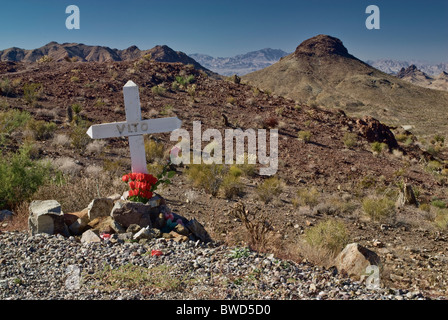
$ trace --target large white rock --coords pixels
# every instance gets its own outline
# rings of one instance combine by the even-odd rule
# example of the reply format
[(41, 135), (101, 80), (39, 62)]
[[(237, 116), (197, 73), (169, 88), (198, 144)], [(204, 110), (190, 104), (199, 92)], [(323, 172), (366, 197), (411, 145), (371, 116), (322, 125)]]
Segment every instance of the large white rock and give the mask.
[(33, 235), (41, 233), (54, 234), (58, 233), (65, 235), (68, 233), (67, 227), (64, 222), (64, 215), (62, 211), (61, 206), (56, 200), (48, 200), (44, 201), (36, 200), (37, 201), (32, 201), (29, 207), (29, 214), (28, 223), (29, 233)]
[(346, 246), (338, 255), (335, 260), (335, 265), (339, 273), (347, 274), (347, 275), (357, 280), (363, 279), (361, 278), (366, 275), (368, 266), (373, 265), (380, 267), (381, 263), (379, 256), (374, 252), (362, 246), (357, 243), (351, 243)]

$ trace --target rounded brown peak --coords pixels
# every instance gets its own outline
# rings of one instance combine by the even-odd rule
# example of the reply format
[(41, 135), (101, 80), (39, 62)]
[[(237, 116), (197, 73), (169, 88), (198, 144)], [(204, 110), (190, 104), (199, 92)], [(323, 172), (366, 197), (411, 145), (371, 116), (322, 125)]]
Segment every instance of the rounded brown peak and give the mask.
[(343, 44), (342, 41), (337, 38), (326, 35), (318, 35), (303, 42), (297, 47), (295, 51), (295, 55), (323, 56), (328, 55), (338, 55), (348, 57), (352, 57), (348, 52), (348, 51)]

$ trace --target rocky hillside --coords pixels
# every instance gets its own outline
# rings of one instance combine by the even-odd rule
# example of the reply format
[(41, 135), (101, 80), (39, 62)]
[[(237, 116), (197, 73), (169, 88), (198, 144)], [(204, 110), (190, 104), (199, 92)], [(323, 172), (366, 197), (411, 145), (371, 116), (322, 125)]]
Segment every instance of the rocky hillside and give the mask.
[[(172, 184), (158, 190), (173, 211), (189, 219), (197, 219), (217, 242), (238, 248), (235, 255), (241, 257), (248, 255), (247, 264), (257, 261), (266, 267), (264, 274), (270, 274), (270, 265), (276, 258), (304, 263), (284, 272), (276, 263), (277, 278), (264, 285), (269, 292), (272, 286), (290, 287), (307, 297), (330, 293), (332, 285), (325, 289), (328, 272), (324, 272), (317, 284), (310, 281), (302, 291), (300, 280), (288, 280), (289, 274), (301, 279), (297, 272), (306, 272), (307, 263), (329, 267), (334, 250), (339, 252), (349, 240), (376, 252), (382, 261), (381, 283), (386, 288), (420, 291), (429, 296), (444, 296), (448, 281), (446, 243), (446, 222), (447, 150), (440, 136), (426, 146), (410, 132), (389, 127), (371, 117), (356, 118), (338, 110), (305, 104), (238, 81), (220, 80), (183, 63), (168, 63), (140, 58), (133, 61), (86, 62), (54, 61), (30, 64), (22, 62), (0, 62), (2, 160), (5, 165), (24, 144), (30, 147), (30, 161), (49, 160), (54, 169), (64, 173), (63, 181), (54, 171), (48, 172), (52, 179), (20, 204), (13, 203), (22, 192), (14, 192), (8, 207), (24, 220), (25, 226), (8, 222), (0, 224), (1, 229), (26, 231), (28, 200), (57, 200), (66, 214), (81, 211), (96, 197), (123, 193), (127, 188), (120, 177), (131, 169), (127, 139), (117, 138), (92, 142), (85, 134), (89, 125), (125, 120), (122, 89), (129, 79), (139, 86), (143, 118), (178, 116), (182, 121), (182, 127), (192, 133), (193, 121), (201, 121), (203, 130), (214, 127), (224, 135), (226, 128), (279, 129), (279, 168), (274, 180), (258, 175), (259, 166), (208, 171), (205, 167), (177, 166)], [(42, 264), (42, 271), (52, 269), (62, 253), (57, 238), (32, 238), (4, 232), (1, 243), (20, 243), (20, 247), (0, 262), (0, 272), (5, 270), (4, 265), (10, 266), (5, 276), (10, 295), (17, 297), (14, 280), (19, 274), (21, 262), (11, 256), (24, 254), (29, 246), (39, 251), (41, 246), (54, 247), (55, 259)], [(321, 62), (352, 63), (355, 68), (369, 72), (372, 68), (352, 57), (336, 39), (326, 39), (317, 46), (310, 41), (297, 50), (297, 54), (283, 59), (293, 65), (296, 56), (313, 61), (318, 53)], [(150, 169), (157, 173), (160, 158), (177, 142), (170, 141), (168, 133), (146, 137)], [(321, 251), (313, 247), (312, 232), (324, 227), (328, 220), (342, 238), (331, 251)], [(117, 248), (117, 255), (105, 259), (111, 264), (133, 261), (149, 266), (147, 257), (141, 257), (149, 248), (133, 244)], [(198, 259), (195, 268), (207, 272), (216, 268), (237, 268), (236, 261), (217, 263)], [(421, 207), (403, 201), (403, 187), (411, 185)], [(86, 269), (96, 260), (95, 251), (86, 249), (73, 260), (85, 257)], [(351, 296), (345, 292), (351, 288), (361, 296), (366, 293), (348, 284), (332, 294), (338, 297)], [(235, 286), (251, 278), (231, 273), (225, 273)], [(255, 250), (274, 255), (274, 260), (251, 253)], [(215, 194), (209, 189), (209, 180), (219, 187)], [(78, 251), (80, 245), (75, 240), (68, 250)], [(34, 260), (22, 266), (28, 270), (34, 268)], [(169, 252), (176, 251), (177, 245), (165, 245)], [(318, 65), (310, 65), (302, 72), (310, 72)], [(235, 206), (244, 203), (245, 210), (236, 211)], [(108, 245), (103, 248), (107, 254), (113, 254)], [(37, 296), (40, 288), (36, 286), (31, 294)], [(53, 297), (55, 293), (46, 291), (46, 296)], [(394, 78), (400, 85), (407, 82)], [(206, 177), (198, 182), (195, 177)]]
[(421, 134), (447, 133), (448, 125), (441, 115), (448, 106), (448, 93), (419, 87), (382, 72), (372, 67), (351, 55), (340, 40), (330, 36), (319, 35), (301, 43), (294, 52), (273, 65), (264, 69), (245, 75), (243, 79), (254, 85), (272, 92), (295, 100), (300, 103), (304, 103), (342, 109), (352, 115), (371, 115), (390, 125), (414, 125), (416, 133)]
[(282, 50), (278, 49), (265, 48), (265, 49), (254, 51), (248, 53), (225, 58), (219, 57), (216, 58), (205, 54), (190, 54), (189, 56), (191, 57), (207, 68), (221, 75), (230, 76), (236, 74), (240, 76), (269, 66), (279, 61), (284, 56), (288, 55), (288, 53)]
[(397, 77), (401, 79), (409, 82), (419, 86), (434, 89), (448, 91), (448, 73), (444, 72), (440, 73), (438, 76), (432, 77), (418, 69), (415, 65), (412, 65), (407, 68), (403, 68), (398, 72)]

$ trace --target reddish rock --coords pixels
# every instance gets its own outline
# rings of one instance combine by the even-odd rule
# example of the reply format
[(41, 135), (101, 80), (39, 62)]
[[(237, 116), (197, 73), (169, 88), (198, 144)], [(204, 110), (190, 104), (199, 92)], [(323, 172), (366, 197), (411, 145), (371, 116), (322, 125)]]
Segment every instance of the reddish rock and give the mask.
[(356, 123), (359, 133), (364, 137), (370, 142), (375, 142), (386, 143), (390, 149), (398, 149), (399, 147), (394, 135), (388, 126), (383, 124), (379, 121), (370, 116), (367, 116), (362, 119), (357, 119)]

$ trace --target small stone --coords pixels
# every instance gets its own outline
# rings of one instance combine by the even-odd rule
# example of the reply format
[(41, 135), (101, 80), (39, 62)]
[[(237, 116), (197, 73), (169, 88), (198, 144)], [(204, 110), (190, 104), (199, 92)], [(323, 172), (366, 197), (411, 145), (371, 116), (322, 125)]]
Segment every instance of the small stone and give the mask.
[(1, 210), (0, 213), (0, 222), (5, 220), (10, 219), (13, 217), (13, 212), (12, 212), (8, 210)]
[(119, 223), (112, 219), (111, 218), (110, 226), (112, 230), (116, 233), (125, 233), (126, 231)]
[(81, 243), (94, 243), (101, 242), (101, 240), (99, 236), (92, 230), (89, 229), (83, 233), (81, 239)]
[(345, 273), (357, 280), (366, 275), (366, 269), (369, 265), (373, 265), (380, 266), (381, 262), (379, 256), (374, 252), (362, 246), (357, 243), (351, 243), (346, 246), (339, 255), (335, 258), (335, 265), (339, 273)]

